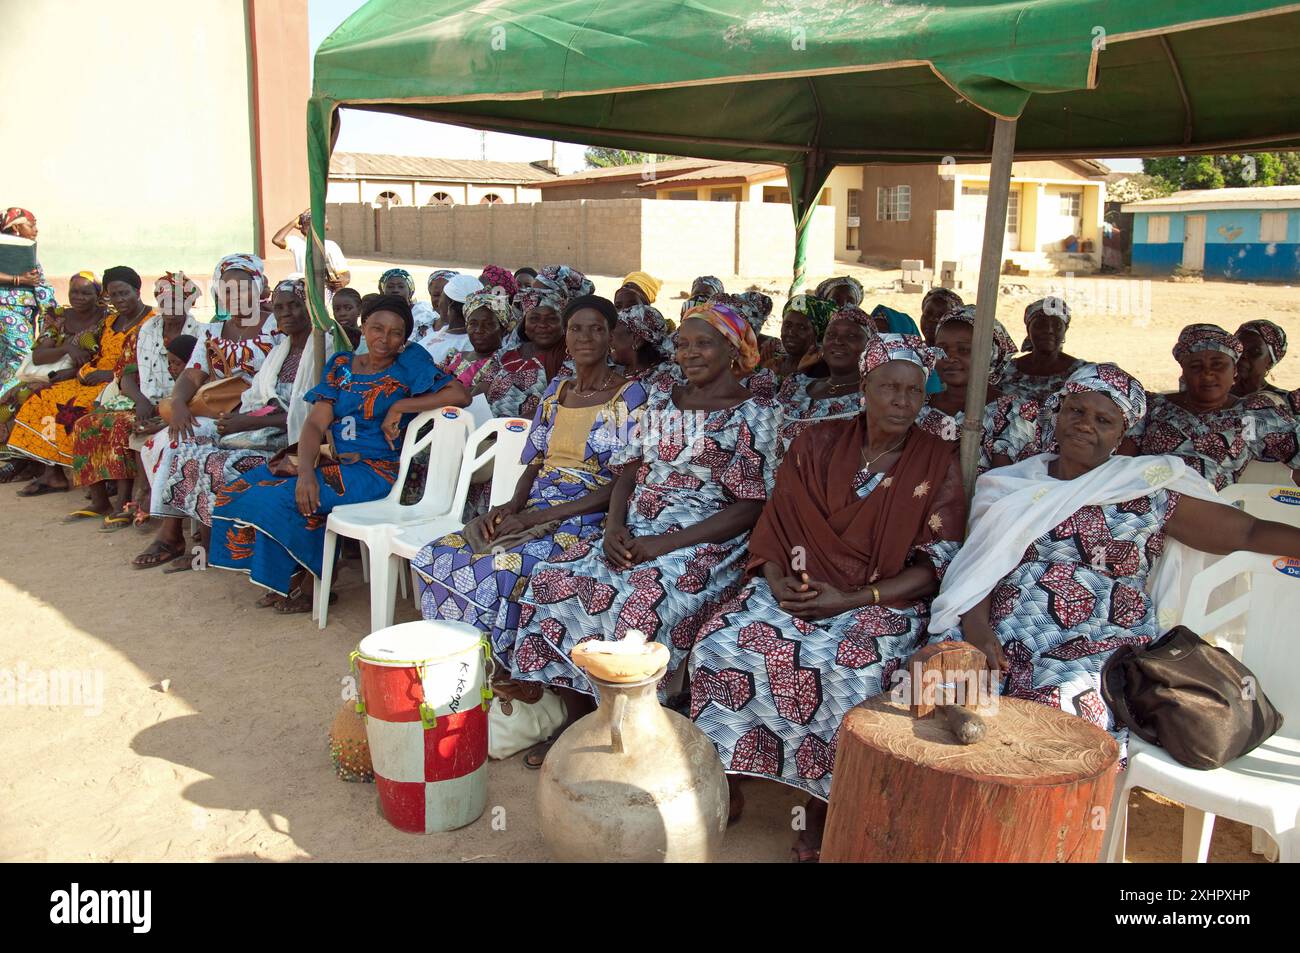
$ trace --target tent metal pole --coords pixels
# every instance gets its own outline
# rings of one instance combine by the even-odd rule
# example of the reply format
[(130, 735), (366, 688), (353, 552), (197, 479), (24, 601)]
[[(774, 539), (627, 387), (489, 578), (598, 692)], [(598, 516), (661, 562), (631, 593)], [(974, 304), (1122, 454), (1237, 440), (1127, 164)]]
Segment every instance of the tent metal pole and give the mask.
[(960, 460), (968, 500), (973, 494), (980, 454), (983, 413), (987, 396), (987, 383), (993, 337), (992, 328), (996, 315), (1011, 173), (1013, 164), (1016, 124), (1015, 120), (996, 119), (995, 123), (984, 234), (976, 302), (976, 321), (971, 344), (971, 362), (966, 396), (965, 417), (961, 432)]

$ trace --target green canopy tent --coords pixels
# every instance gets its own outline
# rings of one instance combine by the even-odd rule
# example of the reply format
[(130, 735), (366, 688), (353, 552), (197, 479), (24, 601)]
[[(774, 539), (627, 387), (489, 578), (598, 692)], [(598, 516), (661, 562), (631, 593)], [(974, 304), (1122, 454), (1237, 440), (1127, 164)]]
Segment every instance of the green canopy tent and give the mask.
[(821, 186), (836, 163), (992, 161), (974, 352), (961, 456), (968, 486), (973, 485), (1012, 158), (1180, 154), (1300, 147), (1300, 115), (1290, 83), (1300, 59), (1300, 5), (1244, 0), (949, 0), (790, 0), (786, 3), (718, 0), (370, 0), (323, 42), (315, 57), (314, 93), (307, 109), (312, 210), (311, 303), (319, 348), (331, 323), (324, 305), (320, 248), (331, 143), (341, 106), (578, 143), (717, 159), (783, 164), (788, 170), (796, 235), (793, 288), (802, 283), (806, 230)]

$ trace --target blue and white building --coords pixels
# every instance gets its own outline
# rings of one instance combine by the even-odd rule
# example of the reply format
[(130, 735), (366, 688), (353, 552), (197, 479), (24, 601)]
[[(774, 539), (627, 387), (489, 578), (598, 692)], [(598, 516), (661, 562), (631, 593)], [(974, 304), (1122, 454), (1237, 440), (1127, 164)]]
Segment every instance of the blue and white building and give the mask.
[(1136, 275), (1167, 275), (1180, 265), (1189, 270), (1200, 270), (1206, 278), (1254, 281), (1294, 281), (1300, 278), (1300, 186), (1262, 187), (1180, 191), (1169, 196), (1125, 204), (1121, 211), (1134, 214), (1131, 272)]

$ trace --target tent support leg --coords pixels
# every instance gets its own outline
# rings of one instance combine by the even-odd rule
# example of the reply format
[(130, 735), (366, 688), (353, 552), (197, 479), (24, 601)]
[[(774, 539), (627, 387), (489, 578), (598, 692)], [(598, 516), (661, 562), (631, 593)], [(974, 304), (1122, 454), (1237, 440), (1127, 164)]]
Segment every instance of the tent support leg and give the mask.
[(960, 457), (964, 483), (968, 499), (973, 494), (980, 454), (983, 412), (987, 396), (987, 376), (991, 361), (992, 329), (996, 311), (1003, 252), (1010, 180), (1013, 162), (1016, 124), (1015, 120), (996, 119), (983, 243), (976, 301), (976, 322), (971, 345), (971, 363), (964, 422), (961, 434)]

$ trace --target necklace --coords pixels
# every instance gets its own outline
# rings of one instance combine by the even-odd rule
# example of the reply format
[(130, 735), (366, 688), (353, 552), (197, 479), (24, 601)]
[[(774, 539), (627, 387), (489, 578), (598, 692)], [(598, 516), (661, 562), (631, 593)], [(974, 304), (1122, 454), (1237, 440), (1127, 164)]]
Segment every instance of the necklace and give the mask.
[(863, 463), (863, 469), (869, 471), (872, 464), (873, 464), (882, 457), (901, 447), (907, 438), (905, 433), (903, 438), (894, 445), (886, 450), (869, 459), (866, 456), (866, 447), (861, 448), (861, 452)]
[[(593, 389), (585, 392), (578, 391), (575, 395), (582, 398), (589, 397), (606, 389), (609, 385), (612, 375), (607, 369), (604, 377), (600, 384)], [(575, 378), (575, 392), (577, 387)]]
[(860, 378), (856, 378), (850, 381), (842, 383), (834, 383), (829, 377), (826, 381), (826, 388), (828, 392), (833, 394), (855, 389), (860, 386)]

